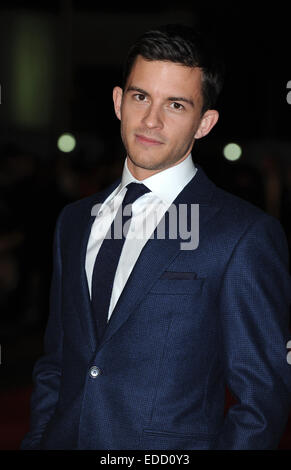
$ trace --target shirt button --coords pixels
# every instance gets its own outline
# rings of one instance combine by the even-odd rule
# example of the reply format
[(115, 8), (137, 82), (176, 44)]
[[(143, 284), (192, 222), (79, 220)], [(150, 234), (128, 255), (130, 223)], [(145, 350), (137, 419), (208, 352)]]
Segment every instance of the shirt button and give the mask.
[(95, 378), (99, 375), (101, 374), (101, 370), (97, 367), (95, 366), (93, 366), (91, 367), (89, 372), (91, 377), (94, 378)]

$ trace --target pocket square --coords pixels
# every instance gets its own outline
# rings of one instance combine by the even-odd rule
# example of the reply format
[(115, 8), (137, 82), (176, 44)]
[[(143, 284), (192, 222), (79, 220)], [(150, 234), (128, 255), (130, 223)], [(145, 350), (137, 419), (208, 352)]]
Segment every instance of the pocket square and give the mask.
[(165, 271), (160, 277), (160, 279), (185, 280), (192, 280), (197, 278), (197, 274), (194, 272), (181, 272)]

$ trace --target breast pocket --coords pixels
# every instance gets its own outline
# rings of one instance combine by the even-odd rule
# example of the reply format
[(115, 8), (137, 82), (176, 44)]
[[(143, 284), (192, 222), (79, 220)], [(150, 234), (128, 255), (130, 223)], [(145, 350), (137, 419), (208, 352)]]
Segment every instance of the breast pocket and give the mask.
[(202, 293), (204, 283), (204, 279), (171, 279), (159, 278), (150, 290), (149, 294), (172, 295), (177, 295), (181, 294), (188, 295), (198, 295)]

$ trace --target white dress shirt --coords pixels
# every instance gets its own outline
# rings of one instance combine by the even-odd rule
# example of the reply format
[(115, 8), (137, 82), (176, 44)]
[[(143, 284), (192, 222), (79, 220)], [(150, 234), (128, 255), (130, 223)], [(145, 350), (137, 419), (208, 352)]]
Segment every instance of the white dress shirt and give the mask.
[(98, 210), (97, 214), (92, 226), (90, 236), (88, 241), (85, 266), (90, 296), (93, 270), (96, 257), (108, 230), (124, 197), (127, 190), (125, 186), (131, 182), (142, 183), (149, 188), (151, 192), (145, 194), (135, 201), (132, 205), (132, 215), (126, 240), (125, 240), (117, 268), (114, 281), (108, 315), (109, 319), (121, 293), (138, 258), (145, 244), (157, 226), (162, 217), (181, 191), (190, 181), (194, 176), (197, 170), (194, 165), (191, 154), (179, 164), (157, 173), (141, 181), (135, 179), (128, 168), (126, 159), (124, 165), (121, 182), (117, 188), (111, 193)]

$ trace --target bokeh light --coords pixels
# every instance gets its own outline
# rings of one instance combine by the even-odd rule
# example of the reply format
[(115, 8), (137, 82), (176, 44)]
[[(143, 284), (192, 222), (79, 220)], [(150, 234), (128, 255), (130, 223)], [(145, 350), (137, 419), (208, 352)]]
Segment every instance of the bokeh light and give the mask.
[(238, 160), (241, 157), (242, 151), (241, 147), (238, 144), (234, 143), (230, 143), (226, 145), (223, 150), (223, 154), (226, 159), (230, 161), (234, 161)]
[(71, 134), (67, 133), (63, 134), (58, 138), (57, 146), (60, 151), (67, 153), (73, 151), (76, 145), (76, 141), (75, 137)]

